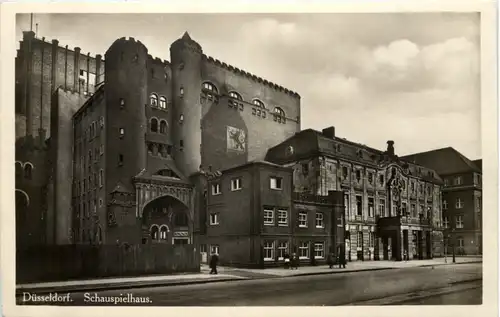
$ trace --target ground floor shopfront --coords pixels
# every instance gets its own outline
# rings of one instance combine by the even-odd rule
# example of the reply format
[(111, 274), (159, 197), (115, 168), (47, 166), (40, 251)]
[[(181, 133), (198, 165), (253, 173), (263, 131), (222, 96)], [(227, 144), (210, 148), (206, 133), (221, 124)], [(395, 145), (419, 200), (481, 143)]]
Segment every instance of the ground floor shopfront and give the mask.
[(442, 236), (432, 230), (429, 226), (415, 225), (403, 225), (394, 219), (392, 220), (369, 225), (359, 224), (347, 224), (345, 238), (346, 257), (347, 261), (393, 260), (400, 261), (405, 259), (405, 255), (407, 260), (420, 259), (430, 259), (436, 256), (442, 256), (443, 243)]

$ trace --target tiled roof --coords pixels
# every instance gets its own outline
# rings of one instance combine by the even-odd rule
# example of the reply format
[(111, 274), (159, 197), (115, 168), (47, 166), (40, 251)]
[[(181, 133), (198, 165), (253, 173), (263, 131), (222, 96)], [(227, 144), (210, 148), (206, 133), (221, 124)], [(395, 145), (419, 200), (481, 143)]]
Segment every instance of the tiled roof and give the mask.
[(467, 172), (481, 172), (479, 167), (452, 147), (447, 147), (439, 149), (410, 155), (408, 155), (401, 158), (407, 161), (434, 169), (438, 174), (443, 175), (455, 174)]

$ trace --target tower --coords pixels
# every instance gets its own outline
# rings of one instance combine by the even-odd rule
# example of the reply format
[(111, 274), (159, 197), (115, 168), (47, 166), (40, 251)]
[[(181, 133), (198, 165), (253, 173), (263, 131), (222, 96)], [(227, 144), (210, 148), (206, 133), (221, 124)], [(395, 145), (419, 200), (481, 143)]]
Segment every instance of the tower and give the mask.
[(110, 192), (120, 182), (129, 190), (133, 191), (132, 177), (136, 175), (146, 167), (146, 152), (145, 134), (147, 130), (147, 122), (145, 114), (145, 106), (147, 102), (147, 68), (148, 50), (142, 43), (131, 38), (127, 39), (122, 38), (115, 41), (107, 51), (105, 55), (106, 64), (105, 73), (105, 85), (104, 89), (106, 106), (105, 116), (106, 138), (106, 165), (105, 169), (106, 179), (106, 191)]
[(179, 39), (172, 44), (170, 48), (172, 71), (172, 85), (173, 117), (172, 121), (173, 127), (174, 151), (174, 157), (177, 165), (186, 177), (198, 171), (201, 163), (201, 129), (202, 109), (200, 101), (201, 83), (202, 49), (198, 43), (191, 39), (187, 32)]

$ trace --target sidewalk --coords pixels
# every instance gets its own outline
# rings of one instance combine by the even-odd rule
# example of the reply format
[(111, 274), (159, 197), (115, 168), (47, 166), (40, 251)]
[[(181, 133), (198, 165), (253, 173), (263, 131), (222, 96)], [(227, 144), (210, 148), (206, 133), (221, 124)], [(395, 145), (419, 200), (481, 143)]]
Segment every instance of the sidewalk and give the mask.
[(135, 277), (127, 278), (109, 278), (89, 280), (69, 281), (23, 284), (16, 286), (16, 293), (21, 294), (24, 292), (34, 292), (38, 293), (88, 291), (163, 286), (171, 286), (220, 282), (241, 280), (269, 278), (281, 278), (297, 276), (343, 273), (408, 268), (444, 265), (455, 265), (470, 263), (478, 263), (482, 262), (482, 257), (456, 257), (456, 264), (453, 264), (451, 258), (447, 258), (447, 263), (441, 258), (429, 260), (414, 260), (406, 262), (386, 261), (359, 261), (347, 263), (347, 269), (339, 269), (338, 267), (331, 269), (326, 265), (316, 266), (303, 266), (296, 270), (289, 270), (282, 268), (254, 269), (250, 269), (226, 267), (218, 267), (219, 275), (210, 275), (208, 265), (201, 264), (201, 273), (171, 275)]
[(452, 264), (452, 258), (448, 256), (446, 264), (444, 258), (439, 258), (428, 260), (394, 261), (359, 261), (347, 262), (347, 269), (339, 269), (338, 266), (332, 269), (325, 265), (315, 266), (304, 266), (300, 267), (296, 270), (285, 269), (281, 267), (280, 268), (258, 269), (238, 269), (222, 267), (219, 272), (225, 272), (238, 275), (238, 271), (243, 271), (251, 273), (264, 273), (270, 277), (284, 277), (297, 276), (314, 275), (329, 274), (353, 272), (370, 271), (408, 268), (434, 266), (447, 265), (454, 265), (470, 263), (482, 263), (482, 257), (456, 257), (456, 263)]
[(226, 274), (211, 275), (204, 273), (196, 273), (192, 274), (160, 275), (152, 276), (121, 278), (110, 278), (87, 280), (79, 280), (55, 282), (51, 282), (24, 284), (16, 285), (16, 291), (18, 294), (24, 292), (34, 292), (38, 293), (59, 292), (91, 291), (118, 289), (163, 286), (170, 286), (196, 284), (240, 280), (246, 279), (243, 277)]

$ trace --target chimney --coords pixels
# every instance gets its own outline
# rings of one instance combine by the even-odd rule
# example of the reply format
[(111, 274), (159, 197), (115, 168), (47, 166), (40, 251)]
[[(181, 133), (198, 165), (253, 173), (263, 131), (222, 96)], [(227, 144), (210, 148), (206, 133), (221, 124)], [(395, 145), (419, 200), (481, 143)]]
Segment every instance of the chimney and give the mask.
[(322, 134), (326, 137), (331, 139), (335, 139), (335, 127), (331, 126), (322, 130)]
[(387, 142), (387, 154), (391, 156), (394, 156), (395, 154), (394, 145), (394, 141), (390, 140), (388, 141)]

